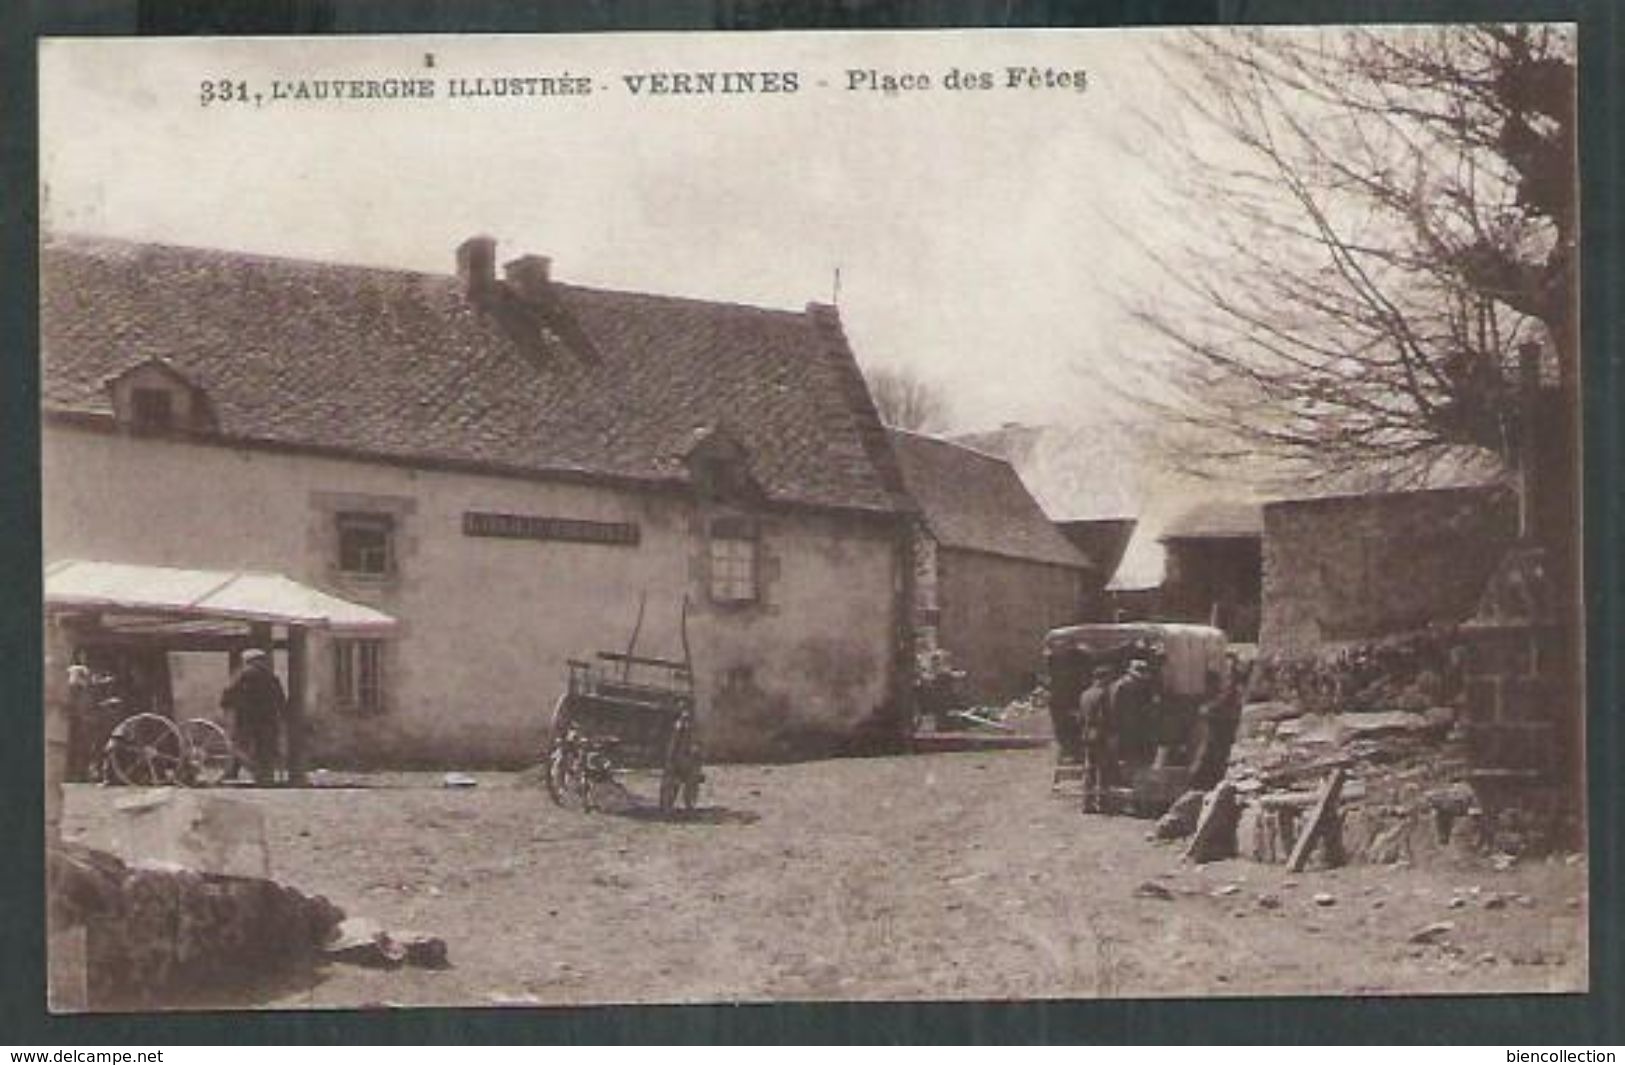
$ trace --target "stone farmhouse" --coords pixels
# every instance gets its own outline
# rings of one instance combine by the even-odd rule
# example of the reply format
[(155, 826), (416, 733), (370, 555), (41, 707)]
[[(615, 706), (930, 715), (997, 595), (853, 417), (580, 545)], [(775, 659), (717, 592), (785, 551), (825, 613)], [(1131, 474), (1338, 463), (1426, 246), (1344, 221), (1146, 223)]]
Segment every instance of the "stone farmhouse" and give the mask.
[[(495, 241), (477, 236), (455, 249), (455, 274), (437, 275), (84, 237), (50, 237), (41, 251), (44, 560), (273, 574), (388, 615), (397, 625), (385, 639), (312, 632), (301, 687), (309, 764), (520, 764), (535, 760), (569, 659), (625, 648), (643, 602), (640, 652), (677, 655), (684, 607), (708, 758), (774, 758), (824, 755), (902, 715), (912, 663), (913, 504), (834, 307), (772, 309), (583, 287), (555, 280), (545, 257), (520, 256), (497, 274)], [(171, 655), (177, 712), (208, 713), (226, 677), (225, 655)]]

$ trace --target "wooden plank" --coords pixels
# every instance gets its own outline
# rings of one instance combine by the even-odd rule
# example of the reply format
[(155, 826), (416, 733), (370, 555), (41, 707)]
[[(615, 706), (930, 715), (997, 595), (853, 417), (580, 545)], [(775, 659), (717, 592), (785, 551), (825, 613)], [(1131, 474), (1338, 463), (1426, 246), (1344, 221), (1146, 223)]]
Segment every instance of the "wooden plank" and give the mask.
[(1336, 805), (1344, 782), (1344, 771), (1340, 768), (1334, 770), (1323, 786), (1321, 793), (1294, 847), (1288, 863), (1288, 870), (1292, 872), (1302, 871), (1317, 839), (1324, 831), (1336, 809)]
[(299, 786), (308, 783), (305, 754), (306, 740), (306, 714), (309, 704), (310, 677), (307, 634), (302, 626), (289, 626), (286, 660), (287, 676), (285, 730), (285, 767), (289, 784)]
[(1288, 807), (1295, 809), (1305, 809), (1313, 806), (1318, 803), (1321, 797), (1319, 793), (1304, 793), (1291, 792), (1287, 793), (1265, 794), (1256, 800), (1260, 806), (1267, 809), (1272, 809)]
[(981, 716), (968, 711), (951, 711), (950, 716), (965, 720), (977, 725), (988, 727), (1007, 732), (1015, 731), (1013, 726)]
[(681, 661), (656, 657), (601, 651), (596, 654), (600, 660), (612, 662), (663, 668), (686, 672), (687, 664)]

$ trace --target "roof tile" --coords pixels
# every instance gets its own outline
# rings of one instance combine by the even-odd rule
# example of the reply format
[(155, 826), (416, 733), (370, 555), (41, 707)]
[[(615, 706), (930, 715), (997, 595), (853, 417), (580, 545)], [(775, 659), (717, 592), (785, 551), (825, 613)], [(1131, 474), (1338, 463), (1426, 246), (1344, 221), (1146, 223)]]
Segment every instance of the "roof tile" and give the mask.
[(1092, 563), (1050, 522), (1008, 461), (945, 440), (894, 429), (890, 437), (905, 483), (937, 541), (945, 546), (1077, 568), (1089, 567)]
[(48, 410), (111, 414), (105, 379), (153, 358), (162, 358), (209, 394), (223, 435), (242, 439), (328, 447), (395, 458), (463, 461), (537, 472), (571, 471), (639, 479), (686, 481), (680, 454), (696, 427), (725, 426), (747, 447), (752, 474), (771, 500), (894, 512), (908, 506), (887, 451), (872, 443), (881, 430), (865, 394), (858, 402), (850, 383), (856, 368), (831, 308), (790, 311), (555, 284), (556, 303), (591, 342), (596, 358), (583, 358), (545, 329), (522, 345), (495, 315), (472, 304), (456, 277), (85, 237), (57, 237), (42, 248), (43, 403)]

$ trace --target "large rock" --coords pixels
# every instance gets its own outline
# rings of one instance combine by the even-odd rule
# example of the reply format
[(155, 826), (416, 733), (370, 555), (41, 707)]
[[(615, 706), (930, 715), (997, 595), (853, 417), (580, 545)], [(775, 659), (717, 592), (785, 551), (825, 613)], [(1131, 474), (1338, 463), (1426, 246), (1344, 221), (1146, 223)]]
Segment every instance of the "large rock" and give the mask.
[(1190, 843), (1184, 855), (1188, 861), (1203, 863), (1237, 856), (1237, 833), (1240, 811), (1236, 788), (1230, 781), (1223, 781), (1206, 796)]
[(1205, 799), (1205, 794), (1197, 789), (1186, 792), (1173, 803), (1156, 824), (1154, 832), (1157, 839), (1169, 840), (1185, 838), (1194, 831)]
[(322, 948), (323, 955), (332, 960), (366, 967), (392, 969), (406, 964), (436, 970), (449, 967), (448, 951), (444, 939), (427, 933), (413, 930), (388, 931), (371, 918), (347, 918), (337, 927)]
[(1425, 715), (1401, 710), (1389, 710), (1358, 713), (1348, 713), (1337, 715), (1336, 725), (1346, 736), (1365, 737), (1387, 732), (1415, 732), (1428, 730), (1430, 725)]
[(63, 1008), (116, 1008), (175, 1005), (194, 1001), (198, 992), (248, 983), (311, 959), (344, 915), (328, 901), (262, 878), (217, 875), (184, 868), (128, 865), (111, 855), (76, 846), (62, 848), (50, 880), (53, 942), (75, 927), (83, 931), (83, 1007), (73, 993), (61, 996)]
[(269, 878), (271, 872), (270, 855), (263, 812), (256, 806), (243, 800), (184, 789), (158, 788), (135, 794), (114, 803), (121, 816), (115, 845), (122, 858), (132, 863), (177, 867), (214, 875)]

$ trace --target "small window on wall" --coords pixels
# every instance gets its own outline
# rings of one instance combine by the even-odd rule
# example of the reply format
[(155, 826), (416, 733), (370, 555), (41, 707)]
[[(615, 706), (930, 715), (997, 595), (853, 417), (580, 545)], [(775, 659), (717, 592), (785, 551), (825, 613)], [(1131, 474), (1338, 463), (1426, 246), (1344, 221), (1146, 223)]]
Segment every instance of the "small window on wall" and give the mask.
[(338, 568), (346, 574), (383, 577), (393, 573), (393, 520), (389, 515), (346, 513), (338, 515)]
[(341, 639), (334, 642), (335, 675), (335, 697), (341, 706), (360, 711), (377, 711), (383, 708), (382, 642), (377, 640)]
[(712, 523), (709, 545), (710, 577), (710, 595), (713, 601), (721, 603), (752, 603), (759, 599), (758, 540), (754, 523), (737, 519), (718, 519)]

